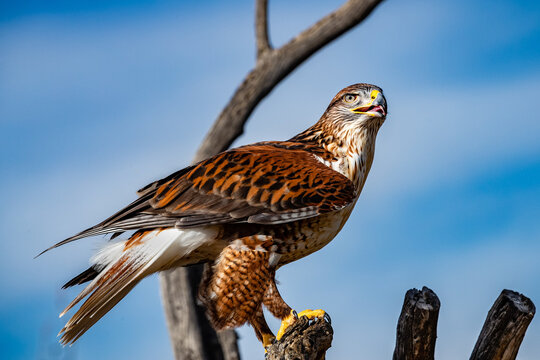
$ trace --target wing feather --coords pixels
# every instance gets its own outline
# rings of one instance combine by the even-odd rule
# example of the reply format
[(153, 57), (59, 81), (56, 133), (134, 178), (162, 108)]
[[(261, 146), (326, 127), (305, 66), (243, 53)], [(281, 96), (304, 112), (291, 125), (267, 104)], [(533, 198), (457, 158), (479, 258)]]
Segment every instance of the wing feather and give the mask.
[(317, 160), (315, 156), (295, 143), (276, 142), (250, 145), (230, 150), (176, 172), (165, 178), (152, 183), (139, 190), (139, 198), (129, 205), (101, 223), (52, 246), (45, 251), (83, 237), (111, 233), (116, 233), (136, 229), (148, 229), (160, 227), (177, 227), (182, 228), (206, 225), (244, 222), (266, 224), (279, 224), (312, 217), (325, 213), (338, 210), (350, 204), (357, 195), (355, 187), (349, 179)]

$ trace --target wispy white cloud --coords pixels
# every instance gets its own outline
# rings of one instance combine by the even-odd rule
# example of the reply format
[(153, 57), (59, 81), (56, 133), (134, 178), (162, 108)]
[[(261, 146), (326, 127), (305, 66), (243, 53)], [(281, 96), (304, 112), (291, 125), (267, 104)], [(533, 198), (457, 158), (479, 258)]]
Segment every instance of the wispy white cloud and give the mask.
[[(381, 131), (374, 165), (358, 208), (343, 234), (328, 248), (280, 271), (283, 292), (293, 307), (322, 306), (333, 315), (336, 337), (331, 357), (350, 358), (351, 354), (374, 358), (389, 357), (393, 347), (395, 325), (405, 290), (413, 286), (431, 285), (442, 299), (438, 353), (440, 360), (466, 357), (489, 307), (503, 287), (512, 287), (538, 298), (535, 255), (538, 249), (525, 239), (538, 239), (538, 229), (512, 222), (498, 239), (471, 239), (472, 245), (456, 244), (455, 251), (419, 248), (418, 258), (404, 259), (399, 254), (407, 247), (397, 241), (415, 243), (416, 239), (404, 236), (412, 229), (406, 227), (386, 232), (377, 229), (386, 214), (389, 226), (415, 221), (414, 196), (421, 198), (459, 183), (464, 184), (494, 169), (504, 169), (517, 160), (534, 162), (540, 155), (538, 105), (540, 74), (505, 71), (488, 78), (466, 77), (467, 53), (463, 62), (436, 62), (446, 55), (435, 46), (440, 39), (452, 40), (456, 18), (462, 14), (458, 4), (385, 2), (365, 23), (315, 56), (286, 79), (256, 110), (238, 144), (268, 139), (284, 139), (304, 129), (318, 118), (335, 92), (349, 83), (365, 81), (382, 85), (388, 98), (391, 115)], [(2, 162), (9, 171), (2, 177), (1, 237), (10, 241), (0, 242), (0, 283), (5, 290), (1, 303), (14, 308), (25, 298), (34, 297), (33, 305), (40, 306), (44, 299), (55, 299), (57, 286), (83, 268), (97, 240), (83, 240), (33, 260), (39, 250), (97, 222), (133, 199), (135, 189), (188, 163), (201, 137), (253, 62), (252, 8), (216, 6), (210, 10), (183, 8), (167, 13), (35, 18), (1, 25), (0, 112), (4, 148)], [(155, 279), (149, 279), (81, 341), (76, 353), (84, 359), (113, 332), (116, 344), (105, 343), (102, 356), (120, 351), (126, 329), (141, 327), (140, 311), (155, 319), (155, 336), (147, 346), (169, 348), (163, 323)], [(273, 42), (280, 44), (337, 5), (316, 2), (308, 5), (270, 3)], [(513, 28), (504, 37), (490, 36), (479, 56), (517, 41), (536, 29), (528, 19), (525, 27)], [(242, 328), (244, 358), (264, 357), (249, 328)], [(523, 345), (522, 359), (531, 359), (539, 350), (533, 340), (540, 332), (534, 321)], [(517, 214), (536, 214), (538, 210), (523, 202), (516, 209)], [(436, 237), (445, 228), (435, 224), (427, 235)], [(458, 53), (475, 50), (473, 43), (453, 49)], [(448, 206), (437, 222), (459, 210)], [(474, 294), (465, 308), (461, 290)], [(529, 245), (527, 253), (515, 246), (516, 242)], [(488, 14), (499, 14), (500, 7), (493, 5)], [(356, 306), (371, 311), (356, 313)], [(144, 342), (136, 354), (146, 351)]]

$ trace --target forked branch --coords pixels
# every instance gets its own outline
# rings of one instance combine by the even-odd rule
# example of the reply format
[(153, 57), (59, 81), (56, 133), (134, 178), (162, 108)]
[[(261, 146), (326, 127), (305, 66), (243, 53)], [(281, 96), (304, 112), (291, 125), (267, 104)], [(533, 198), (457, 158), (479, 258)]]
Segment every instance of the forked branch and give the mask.
[[(471, 356), (469, 360), (515, 360), (526, 331), (535, 313), (535, 307), (531, 300), (522, 294), (509, 290), (503, 290), (490, 310)], [(402, 312), (398, 322), (396, 345), (393, 360), (433, 360), (434, 356), (437, 333), (437, 322), (440, 305), (439, 300), (434, 292), (425, 287), (421, 291), (414, 289), (409, 290), (406, 294)]]
[(365, 19), (382, 0), (349, 0), (337, 10), (326, 16), (281, 47), (269, 52), (257, 62), (255, 68), (249, 72), (205, 137), (197, 152), (194, 160), (199, 161), (227, 149), (237, 137), (243, 133), (244, 125), (254, 109), (263, 98), (282, 80), (304, 61), (320, 49)]
[[(201, 144), (194, 158), (195, 162), (209, 157), (227, 149), (243, 131), (244, 126), (251, 113), (262, 99), (283, 79), (304, 61), (324, 46), (364, 20), (382, 0), (349, 0), (337, 10), (325, 17), (278, 49), (272, 49), (269, 42), (268, 29), (268, 0), (256, 0), (256, 23), (257, 61), (254, 69), (249, 72), (215, 122)], [(233, 360), (239, 358), (235, 332), (228, 330), (216, 334), (211, 328), (204, 314), (204, 309), (196, 303), (196, 291), (202, 272), (202, 266), (194, 266), (190, 268), (181, 268), (163, 273), (161, 277), (161, 288), (168, 327), (176, 359), (218, 359)]]
[(268, 0), (256, 0), (256, 6), (255, 29), (256, 37), (257, 55), (257, 59), (260, 59), (265, 53), (271, 49), (268, 32)]

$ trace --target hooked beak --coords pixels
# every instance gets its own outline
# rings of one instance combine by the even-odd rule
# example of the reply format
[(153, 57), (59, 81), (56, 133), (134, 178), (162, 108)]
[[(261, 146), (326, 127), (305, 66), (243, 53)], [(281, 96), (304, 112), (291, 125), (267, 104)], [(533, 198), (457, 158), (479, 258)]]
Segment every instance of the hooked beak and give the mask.
[(385, 117), (387, 114), (387, 106), (386, 101), (383, 95), (378, 90), (373, 90), (370, 96), (371, 98), (371, 102), (367, 104), (357, 108), (350, 110), (355, 113), (363, 114), (375, 117)]

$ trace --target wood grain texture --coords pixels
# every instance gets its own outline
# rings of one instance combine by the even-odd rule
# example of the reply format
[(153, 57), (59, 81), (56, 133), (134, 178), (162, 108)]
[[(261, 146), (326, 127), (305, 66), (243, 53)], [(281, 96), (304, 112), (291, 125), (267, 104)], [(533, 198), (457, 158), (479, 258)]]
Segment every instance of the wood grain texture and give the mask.
[(487, 317), (471, 356), (470, 360), (512, 360), (516, 359), (522, 340), (529, 325), (535, 314), (535, 306), (531, 300), (522, 294), (509, 290), (503, 290), (488, 313)]
[(265, 53), (271, 49), (268, 32), (269, 32), (268, 25), (268, 0), (256, 0), (255, 25), (256, 42), (257, 50), (257, 59), (261, 58)]
[[(195, 156), (194, 162), (200, 161), (227, 149), (237, 137), (241, 135), (245, 124), (251, 113), (263, 98), (282, 80), (304, 61), (323, 47), (364, 20), (382, 0), (349, 0), (336, 11), (328, 15), (278, 49), (269, 49), (260, 52), (255, 68), (249, 72), (206, 135)], [(210, 324), (204, 317), (204, 309), (195, 305), (196, 284), (187, 292), (188, 287), (193, 286), (186, 283), (186, 272), (196, 278), (202, 277), (202, 268), (192, 267), (186, 269), (182, 268), (164, 273), (160, 276), (162, 297), (169, 330), (176, 359), (190, 359), (184, 355), (193, 352), (201, 359), (212, 358), (197, 349), (205, 348), (214, 349), (214, 336), (206, 337), (201, 335)], [(218, 354), (222, 354), (225, 360), (239, 359), (239, 353), (236, 344), (236, 333), (232, 330), (226, 330), (217, 335), (222, 348), (214, 350)], [(257, 38), (268, 39), (268, 19), (265, 20), (266, 36), (262, 30)], [(264, 12), (267, 18), (267, 4), (259, 4), (258, 16)], [(183, 342), (187, 329), (193, 335), (193, 341)], [(186, 309), (182, 304), (190, 307), (189, 313), (195, 312), (198, 316), (184, 316)], [(262, 40), (260, 49), (267, 48)]]
[(402, 310), (398, 323), (395, 350), (393, 356), (393, 360), (434, 360), (435, 345), (437, 334), (437, 326), (440, 302), (436, 294), (427, 287), (423, 287), (422, 290), (412, 289), (406, 293)]
[(164, 301), (165, 310), (168, 315), (167, 323), (174, 353), (176, 359), (192, 360), (209, 359), (207, 360), (239, 359), (236, 333), (232, 331), (217, 334), (205, 317), (205, 308), (198, 304), (196, 291), (203, 268), (202, 264), (186, 268), (179, 268), (175, 270), (163, 272), (161, 276), (162, 292), (165, 288), (168, 293), (162, 295), (162, 299), (166, 296), (174, 298), (174, 301)]
[(281, 339), (268, 347), (267, 352), (266, 360), (324, 360), (326, 352), (331, 346), (333, 338), (333, 330), (330, 323), (322, 319), (311, 321), (306, 317), (301, 317), (287, 330)]

